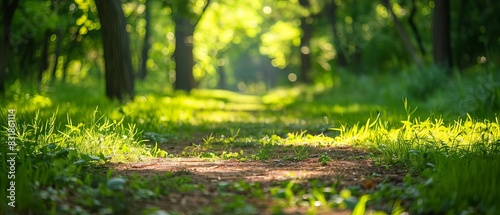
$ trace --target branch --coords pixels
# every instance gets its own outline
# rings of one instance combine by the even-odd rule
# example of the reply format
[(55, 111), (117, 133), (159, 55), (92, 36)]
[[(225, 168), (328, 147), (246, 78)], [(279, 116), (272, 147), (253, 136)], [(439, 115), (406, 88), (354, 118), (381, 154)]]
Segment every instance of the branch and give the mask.
[(409, 17), (408, 21), (412, 30), (415, 35), (418, 45), (419, 48), (422, 55), (426, 55), (426, 52), (424, 47), (423, 46), (421, 37), (417, 27), (415, 23), (414, 19), (416, 12), (417, 7), (416, 4), (415, 0), (412, 0), (412, 8)]
[(402, 24), (399, 20), (394, 12), (390, 3), (389, 0), (382, 0), (382, 2), (390, 13), (393, 19), (396, 29), (398, 32), (408, 52), (411, 56), (412, 57), (414, 62), (417, 66), (418, 68), (422, 68), (423, 64), (421, 60), (417, 54), (416, 51), (410, 41), (409, 37)]
[(210, 4), (211, 0), (207, 0), (207, 2), (203, 8), (201, 13), (197, 20), (194, 24), (195, 27), (201, 19), (203, 15), (204, 15), (206, 10)]
[(202, 16), (204, 14), (209, 5), (211, 1), (212, 0), (207, 0), (207, 2), (203, 9), (202, 8), (202, 13), (199, 15)]

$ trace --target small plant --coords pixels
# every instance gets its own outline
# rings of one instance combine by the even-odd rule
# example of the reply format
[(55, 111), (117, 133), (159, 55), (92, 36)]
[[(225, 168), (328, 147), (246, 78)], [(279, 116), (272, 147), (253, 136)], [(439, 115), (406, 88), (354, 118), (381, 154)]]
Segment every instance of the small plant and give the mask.
[(230, 138), (229, 136), (230, 142), (234, 142), (237, 137), (239, 136), (240, 131), (239, 127), (238, 129), (230, 128)]
[[(18, 146), (16, 160), (16, 209), (0, 205), (0, 214), (29, 214), (35, 208), (48, 214), (118, 214), (163, 213), (162, 208), (141, 208), (142, 206), (174, 199), (178, 203), (189, 199), (190, 195), (208, 197), (208, 205), (202, 205), (192, 214), (233, 214), (288, 213), (290, 209), (310, 214), (319, 214), (337, 209), (352, 210), (354, 214), (370, 213), (372, 208), (380, 209), (375, 214), (402, 213), (404, 208), (415, 214), (498, 214), (499, 185), (500, 153), (500, 125), (498, 116), (479, 115), (484, 112), (494, 115), (500, 106), (498, 77), (483, 76), (448, 89), (449, 76), (442, 80), (438, 70), (409, 75), (414, 78), (400, 81), (401, 85), (391, 85), (385, 90), (380, 88), (380, 83), (389, 83), (386, 78), (379, 82), (354, 79), (356, 90), (338, 87), (322, 95), (306, 92), (310, 86), (304, 86), (292, 97), (286, 92), (266, 107), (257, 96), (252, 96), (253, 105), (246, 104), (248, 97), (233, 93), (221, 102), (210, 90), (196, 90), (195, 94), (213, 95), (208, 97), (187, 95), (140, 95), (126, 105), (93, 98), (91, 103), (71, 100), (76, 94), (97, 98), (105, 92), (89, 96), (87, 91), (53, 87), (50, 92), (36, 93), (19, 91), (14, 99), (0, 101), (3, 106), (17, 109)], [(206, 162), (223, 159), (253, 159), (252, 164), (276, 158), (282, 160), (259, 163), (272, 170), (287, 170), (282, 176), (293, 179), (295, 172), (289, 173), (287, 167), (302, 164), (297, 160), (307, 160), (320, 153), (314, 160), (324, 166), (332, 164), (333, 155), (324, 152), (323, 146), (334, 147), (340, 145), (367, 151), (373, 161), (391, 171), (394, 167), (410, 173), (401, 183), (393, 184), (391, 178), (379, 183), (385, 175), (365, 176), (365, 180), (339, 190), (341, 180), (330, 186), (331, 179), (279, 181), (261, 184), (241, 180), (220, 182), (219, 186), (191, 178), (191, 173), (182, 172), (161, 174), (154, 170), (154, 176), (121, 176), (111, 171), (104, 173), (109, 163), (136, 161), (157, 157), (171, 157), (188, 143), (195, 143), (184, 148), (181, 155)], [(403, 95), (422, 100), (440, 95), (449, 99), (449, 91), (460, 96), (454, 101), (438, 98), (433, 102), (442, 104), (447, 101), (453, 105), (444, 105), (447, 109), (460, 108), (466, 117), (454, 118), (444, 111), (436, 112), (426, 103), (419, 104), (419, 110), (410, 107), (408, 100), (404, 99), (404, 108), (399, 108), (399, 100)], [(8, 186), (6, 158), (0, 161), (0, 187)], [(351, 162), (366, 161), (364, 157), (346, 150), (345, 158)], [(302, 102), (300, 96), (312, 94), (311, 102)], [(0, 193), (0, 202), (5, 202), (7, 195), (4, 188)], [(5, 114), (0, 114), (0, 126), (5, 127)], [(7, 141), (4, 128), (0, 133), (0, 141)], [(334, 132), (325, 131), (324, 126), (335, 126)], [(6, 147), (1, 147), (0, 152), (3, 156), (8, 152)], [(183, 214), (185, 211), (168, 211), (169, 214)], [(434, 88), (445, 81), (440, 90)], [(477, 116), (465, 115), (470, 111)], [(260, 211), (265, 207), (271, 211)]]
[(320, 155), (319, 159), (318, 159), (322, 166), (326, 166), (328, 163), (328, 162), (332, 160), (326, 153), (321, 155)]
[(223, 151), (221, 155), (220, 156), (221, 159), (237, 159), (241, 157), (242, 155), (243, 157), (243, 150), (240, 150), (240, 152), (229, 152)]
[(266, 145), (258, 151), (259, 152), (251, 157), (256, 160), (268, 160), (270, 158), (272, 151), (272, 146), (270, 145)]
[(209, 145), (213, 143), (215, 139), (215, 138), (212, 133), (207, 137), (206, 138), (202, 138), (203, 142), (205, 145)]
[(294, 155), (294, 159), (296, 160), (302, 160), (307, 159), (309, 158), (310, 150), (308, 146), (296, 146), (298, 147), (293, 147), (295, 157)]

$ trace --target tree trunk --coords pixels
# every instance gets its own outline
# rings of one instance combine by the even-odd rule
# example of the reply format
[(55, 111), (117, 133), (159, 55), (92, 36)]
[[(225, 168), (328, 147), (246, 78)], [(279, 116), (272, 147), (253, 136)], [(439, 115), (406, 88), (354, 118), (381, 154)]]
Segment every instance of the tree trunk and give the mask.
[(416, 0), (412, 0), (412, 9), (411, 9), (408, 21), (413, 32), (415, 36), (421, 54), (425, 56), (426, 54), (425, 48), (424, 48), (421, 36), (415, 23), (414, 18), (416, 14), (417, 10)]
[(218, 67), (217, 71), (219, 75), (219, 80), (218, 84), (219, 89), (226, 89), (226, 75), (224, 69), (224, 65), (218, 65)]
[(35, 40), (32, 36), (31, 38), (27, 39), (26, 46), (27, 47), (23, 50), (22, 57), (19, 62), (19, 67), (21, 70), (20, 74), (22, 77), (31, 78), (33, 75), (33, 73), (29, 71), (35, 71), (32, 67), (34, 60), (35, 51), (36, 46), (35, 44)]
[(150, 12), (151, 10), (150, 6), (151, 4), (150, 0), (146, 0), (145, 3), (146, 8), (145, 11), (145, 18), (146, 22), (145, 29), (145, 34), (142, 48), (141, 53), (141, 59), (139, 64), (138, 73), (138, 78), (142, 81), (144, 81), (147, 75), (147, 68), (148, 52), (151, 46), (152, 41), (151, 40), (151, 16)]
[[(314, 19), (310, 16), (301, 18), (301, 24), (300, 26), (302, 30), (300, 49), (301, 57), (301, 64), (300, 71), (301, 75), (300, 78), (303, 83), (310, 83), (310, 79), (309, 74), (312, 66), (311, 59), (311, 52), (310, 41), (312, 37), (313, 26), (312, 25), (312, 19)], [(300, 5), (305, 8), (309, 10), (310, 4), (309, 0), (299, 0)]]
[[(54, 65), (51, 74), (51, 82), (56, 81), (56, 74), (58, 66), (58, 60), (60, 56), (61, 51), (61, 47), (63, 38), (63, 31), (61, 27), (56, 27), (56, 46), (54, 52), (55, 57), (54, 60)], [(59, 12), (59, 1), (57, 0), (51, 0), (51, 10), (55, 12), (57, 15)]]
[(101, 25), (101, 30), (102, 34), (105, 65), (106, 96), (110, 99), (117, 99), (122, 102), (126, 101), (128, 99), (133, 99), (134, 95), (134, 80), (129, 43), (129, 36), (126, 30), (126, 21), (122, 9), (120, 0), (97, 0), (95, 1)]
[(77, 30), (75, 33), (69, 36), (70, 40), (69, 44), (67, 47), (67, 49), (65, 49), (66, 57), (64, 61), (62, 78), (62, 82), (65, 83), (67, 79), (68, 72), (68, 68), (69, 64), (73, 58), (77, 58), (75, 56), (75, 50), (79, 50), (80, 44), (78, 41), (79, 32)]
[(2, 17), (3, 32), (0, 49), (0, 96), (3, 96), (5, 92), (5, 86), (8, 68), (7, 69), (10, 52), (10, 48), (11, 26), (13, 17), (20, 0), (2, 0), (2, 9), (3, 9), (2, 13), (3, 19)]
[(311, 50), (310, 41), (312, 37), (312, 24), (307, 21), (308, 18), (303, 18), (301, 19), (302, 23), (301, 26), (303, 33), (301, 37), (300, 51), (301, 55), (301, 65), (300, 69), (301, 75), (301, 81), (305, 83), (310, 83), (310, 77), (309, 77), (312, 65), (311, 60)]
[[(195, 27), (201, 19), (210, 4), (211, 0), (206, 0), (206, 3), (203, 8), (200, 15), (193, 13), (191, 9), (188, 1), (173, 1), (176, 6), (175, 9), (174, 19), (175, 25), (175, 43), (174, 60), (176, 65), (175, 74), (176, 75), (175, 79), (174, 90), (182, 90), (189, 93), (197, 85), (194, 79), (193, 72), (194, 61), (193, 50), (193, 38)], [(192, 20), (195, 22), (191, 22), (191, 18), (195, 18), (197, 18)]]
[(190, 92), (195, 86), (195, 83), (193, 73), (194, 60), (193, 57), (193, 41), (194, 25), (191, 24), (188, 17), (182, 16), (177, 16), (174, 18), (175, 26), (175, 39), (176, 37), (175, 45), (174, 58), (176, 67), (175, 72), (176, 76), (175, 85), (174, 84), (175, 90), (182, 90), (186, 92)]
[(331, 1), (327, 3), (325, 12), (328, 17), (327, 19), (329, 20), (331, 27), (333, 35), (333, 43), (335, 47), (336, 53), (337, 65), (341, 67), (347, 67), (347, 60), (341, 44), (340, 39), (339, 28), (338, 30), (336, 26), (337, 20), (337, 7), (334, 0), (331, 0)]
[(48, 49), (50, 42), (50, 30), (46, 30), (45, 33), (43, 40), (42, 54), (41, 55), (40, 60), (40, 64), (37, 76), (37, 84), (41, 84), (42, 83), (43, 75), (48, 68), (49, 64)]
[(437, 66), (443, 68), (448, 74), (452, 65), (451, 58), (451, 51), (450, 20), (450, 5), (449, 0), (435, 0), (435, 5), (433, 17), (433, 51), (434, 61)]
[(58, 60), (60, 56), (61, 51), (61, 47), (63, 38), (63, 32), (61, 28), (59, 26), (56, 31), (57, 33), (56, 46), (54, 52), (55, 57), (53, 70), (52, 71), (52, 78), (51, 76), (52, 81), (56, 81), (56, 75), (58, 64)]
[(392, 16), (396, 29), (402, 40), (404, 45), (405, 45), (407, 51), (410, 55), (414, 62), (418, 68), (422, 68), (423, 64), (415, 49), (411, 43), (410, 39), (402, 24), (399, 20), (395, 14), (389, 1), (390, 0), (382, 0), (383, 3)]
[(276, 70), (276, 68), (272, 66), (270, 58), (264, 56), (260, 56), (260, 69), (262, 72), (266, 86), (267, 90), (271, 89), (277, 86), (278, 84), (278, 76), (280, 72)]
[(218, 87), (220, 89), (226, 89), (227, 86), (226, 75), (224, 67), (226, 64), (224, 58), (224, 51), (220, 50), (216, 55), (217, 59), (216, 63), (217, 67), (217, 72), (219, 76)]
[(452, 60), (458, 68), (461, 72), (462, 71), (466, 68), (467, 62), (466, 58), (464, 57), (468, 54), (465, 50), (465, 44), (468, 44), (463, 42), (464, 41), (462, 37), (469, 28), (472, 25), (468, 24), (467, 20), (468, 22), (470, 15), (470, 10), (468, 10), (468, 3), (467, 1), (463, 1), (456, 4), (458, 4), (457, 18), (455, 19), (457, 28), (456, 30), (459, 35), (463, 35), (458, 37), (456, 45), (454, 47), (454, 52), (455, 56)]

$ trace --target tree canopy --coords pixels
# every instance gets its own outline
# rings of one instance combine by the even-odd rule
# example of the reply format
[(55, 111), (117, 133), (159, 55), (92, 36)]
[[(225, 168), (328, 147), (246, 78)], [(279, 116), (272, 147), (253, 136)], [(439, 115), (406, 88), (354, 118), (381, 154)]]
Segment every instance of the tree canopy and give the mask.
[[(499, 32), (494, 11), (500, 7), (498, 3), (491, 1), (470, 3), (453, 0), (436, 2), (432, 0), (363, 1), (351, 0), (267, 0), (251, 1), (217, 0), (161, 1), (131, 0), (120, 2), (126, 20), (126, 33), (130, 39), (131, 60), (134, 76), (143, 78), (148, 74), (161, 80), (172, 89), (215, 88), (224, 82), (224, 88), (232, 90), (248, 90), (262, 82), (265, 89), (295, 82), (303, 77), (314, 81), (326, 75), (333, 75), (345, 69), (358, 74), (395, 73), (412, 68), (429, 67), (448, 58), (450, 70), (462, 72), (495, 65), (498, 58)], [(98, 79), (106, 72), (101, 34), (103, 27), (94, 0), (55, 1), (11, 0), (3, 2), (1, 68), (2, 84), (7, 86), (17, 79), (30, 80), (42, 86), (50, 80), (81, 84), (88, 75)]]

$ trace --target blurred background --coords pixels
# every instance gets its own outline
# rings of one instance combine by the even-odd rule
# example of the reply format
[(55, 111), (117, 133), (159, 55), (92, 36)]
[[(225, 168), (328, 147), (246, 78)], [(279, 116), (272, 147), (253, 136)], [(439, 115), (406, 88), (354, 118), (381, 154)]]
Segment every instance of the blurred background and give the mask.
[[(2, 41), (0, 55), (0, 90), (6, 99), (14, 99), (21, 86), (32, 87), (34, 91), (43, 92), (61, 84), (78, 86), (95, 92), (95, 96), (104, 96), (124, 100), (142, 92), (152, 91), (169, 93), (178, 90), (189, 92), (194, 88), (228, 90), (251, 94), (263, 94), (276, 87), (293, 85), (322, 83), (326, 88), (342, 83), (342, 73), (357, 79), (368, 76), (372, 77), (393, 76), (409, 83), (405, 86), (416, 97), (423, 97), (446, 80), (459, 75), (490, 74), (484, 80), (495, 79), (500, 58), (500, 16), (493, 14), (500, 9), (500, 2), (488, 0), (476, 1), (440, 0), (387, 0), (371, 1), (349, 0), (149, 0), (96, 1), (86, 0), (3, 0), (1, 7)], [(498, 87), (492, 81), (493, 96), (498, 94)]]

